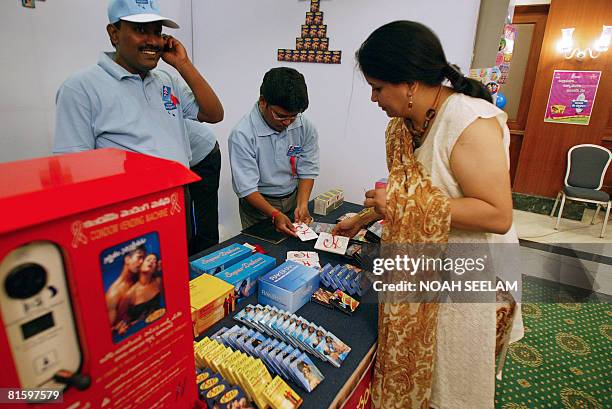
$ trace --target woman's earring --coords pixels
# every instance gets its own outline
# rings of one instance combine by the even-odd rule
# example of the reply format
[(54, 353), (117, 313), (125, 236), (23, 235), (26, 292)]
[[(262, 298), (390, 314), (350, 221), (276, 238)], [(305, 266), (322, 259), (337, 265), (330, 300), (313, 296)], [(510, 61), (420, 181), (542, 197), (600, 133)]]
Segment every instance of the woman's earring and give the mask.
[(409, 98), (408, 107), (409, 111), (411, 111), (413, 106), (413, 94), (411, 94), (413, 93), (409, 94)]

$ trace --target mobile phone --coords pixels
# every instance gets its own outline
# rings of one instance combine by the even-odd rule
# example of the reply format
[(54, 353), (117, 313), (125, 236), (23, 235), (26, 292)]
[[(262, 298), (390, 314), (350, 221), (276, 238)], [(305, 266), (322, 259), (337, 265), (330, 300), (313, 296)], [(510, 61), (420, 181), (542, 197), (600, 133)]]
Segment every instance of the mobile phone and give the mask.
[(168, 44), (170, 37), (171, 36), (163, 34), (164, 44), (162, 52), (165, 52), (163, 53), (170, 51), (171, 49)]

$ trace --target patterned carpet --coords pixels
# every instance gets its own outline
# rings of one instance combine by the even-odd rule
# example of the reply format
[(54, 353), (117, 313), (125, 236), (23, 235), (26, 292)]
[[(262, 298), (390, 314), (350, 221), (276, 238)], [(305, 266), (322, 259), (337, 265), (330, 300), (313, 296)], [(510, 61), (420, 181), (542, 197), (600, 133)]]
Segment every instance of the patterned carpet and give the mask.
[(523, 277), (523, 315), (525, 327), (525, 338), (510, 346), (503, 374), (503, 380), (496, 385), (496, 409), (612, 409), (612, 305), (609, 297), (598, 294), (585, 294), (573, 288), (530, 277)]

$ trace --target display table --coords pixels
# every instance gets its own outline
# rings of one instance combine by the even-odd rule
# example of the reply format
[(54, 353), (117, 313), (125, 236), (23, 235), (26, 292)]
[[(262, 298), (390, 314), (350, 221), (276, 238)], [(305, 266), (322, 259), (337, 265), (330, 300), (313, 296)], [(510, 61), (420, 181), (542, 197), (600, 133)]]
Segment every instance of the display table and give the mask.
[[(337, 368), (311, 355), (310, 357), (326, 378), (310, 394), (292, 382), (287, 382), (304, 400), (302, 408), (310, 409), (337, 408), (344, 402), (373, 358), (377, 335), (377, 305), (362, 303), (351, 317), (335, 309), (331, 310), (310, 301), (295, 313), (329, 330), (351, 347), (351, 351), (341, 367)], [(314, 251), (314, 241), (302, 242), (298, 239), (291, 237), (276, 245), (244, 234), (240, 234), (193, 257), (195, 259), (234, 243), (243, 243), (258, 244), (271, 256), (276, 258), (278, 265), (285, 261), (287, 251)], [(204, 336), (212, 334), (224, 326), (229, 328), (242, 324), (231, 318), (248, 304), (257, 304), (256, 294), (238, 304), (235, 311), (207, 331)], [(327, 216), (320, 216), (312, 213), (312, 202), (310, 211), (315, 221), (333, 223), (341, 215), (348, 212), (358, 212), (363, 207), (347, 202)], [(348, 262), (346, 258), (330, 253), (318, 251), (321, 266), (327, 263), (334, 265)]]

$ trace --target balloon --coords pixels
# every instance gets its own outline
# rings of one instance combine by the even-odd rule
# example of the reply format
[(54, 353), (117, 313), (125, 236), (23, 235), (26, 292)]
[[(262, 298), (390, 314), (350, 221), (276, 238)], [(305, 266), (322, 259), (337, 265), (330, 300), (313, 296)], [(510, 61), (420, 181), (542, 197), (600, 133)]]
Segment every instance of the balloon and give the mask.
[(503, 109), (506, 105), (507, 101), (505, 96), (503, 93), (499, 92), (497, 95), (496, 102), (495, 102), (497, 107), (501, 109)]

